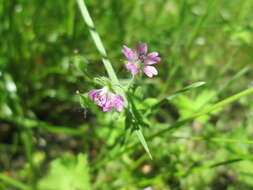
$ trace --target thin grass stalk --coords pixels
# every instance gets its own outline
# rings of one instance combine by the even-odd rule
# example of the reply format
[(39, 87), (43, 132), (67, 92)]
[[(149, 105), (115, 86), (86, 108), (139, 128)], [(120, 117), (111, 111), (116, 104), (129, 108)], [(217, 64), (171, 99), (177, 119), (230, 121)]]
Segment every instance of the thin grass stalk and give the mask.
[(18, 189), (25, 190), (30, 190), (32, 189), (28, 186), (14, 179), (12, 179), (12, 178), (5, 175), (1, 173), (0, 174), (0, 180), (4, 182), (4, 183), (12, 186)]
[(199, 117), (210, 113), (218, 109), (220, 109), (224, 106), (235, 101), (244, 96), (251, 95), (249, 94), (253, 94), (253, 88), (250, 88), (243, 91), (225, 99), (213, 105), (201, 112), (194, 114), (191, 116), (187, 118), (181, 120), (177, 122), (173, 125), (170, 127), (160, 131), (148, 138), (147, 139), (147, 140), (151, 140), (157, 136), (163, 135), (163, 134), (168, 132), (172, 130), (174, 130), (182, 126), (188, 122), (194, 120), (194, 119)]

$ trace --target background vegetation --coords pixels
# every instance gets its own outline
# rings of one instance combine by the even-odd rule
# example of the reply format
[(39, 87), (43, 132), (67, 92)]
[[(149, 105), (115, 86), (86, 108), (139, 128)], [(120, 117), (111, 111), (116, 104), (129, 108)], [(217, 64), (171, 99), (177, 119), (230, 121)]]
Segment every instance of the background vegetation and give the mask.
[[(136, 104), (140, 113), (145, 113), (154, 103), (186, 86), (199, 81), (206, 81), (205, 85), (166, 99), (160, 106), (143, 116), (150, 126), (142, 128), (154, 160), (148, 157), (135, 134), (128, 133), (125, 129), (124, 115), (119, 116), (112, 113), (104, 113), (94, 105), (86, 109), (82, 108), (76, 91), (85, 92), (95, 88), (84, 73), (85, 69), (91, 77), (106, 75), (103, 65), (75, 0), (52, 1), (48, 0), (11, 0), (0, 4), (0, 147), (0, 190), (14, 189), (31, 190), (87, 190), (91, 189), (106, 190), (137, 190), (142, 189), (165, 190), (176, 189), (183, 190), (208, 189), (222, 190), (253, 189), (253, 148), (253, 100), (252, 95), (244, 94), (220, 106), (213, 112), (196, 117), (175, 127), (177, 121), (199, 113), (218, 102), (253, 86), (252, 44), (253, 40), (253, 0), (247, 0), (130, 0), (87, 0), (86, 3), (118, 77), (123, 80), (129, 77), (129, 72), (125, 70), (121, 49), (124, 44), (133, 47), (137, 41), (147, 42), (150, 49), (160, 52), (162, 59), (158, 66), (159, 75), (152, 80), (144, 78), (142, 89), (136, 92), (140, 100)], [(166, 130), (173, 126), (175, 130)]]

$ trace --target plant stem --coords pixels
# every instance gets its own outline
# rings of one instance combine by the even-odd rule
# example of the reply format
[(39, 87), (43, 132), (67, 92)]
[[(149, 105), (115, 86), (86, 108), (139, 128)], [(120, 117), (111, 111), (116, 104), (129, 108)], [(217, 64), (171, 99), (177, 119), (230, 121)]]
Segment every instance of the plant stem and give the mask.
[(120, 88), (120, 83), (117, 77), (110, 61), (109, 60), (105, 49), (98, 33), (96, 32), (94, 23), (93, 22), (88, 10), (85, 4), (84, 0), (77, 0), (78, 5), (82, 14), (84, 21), (88, 27), (90, 33), (94, 43), (97, 49), (102, 57), (102, 60), (105, 68), (108, 74), (108, 75), (112, 82), (112, 83), (116, 85), (114, 87), (116, 92), (125, 98), (126, 104), (127, 106), (127, 100), (123, 89)]

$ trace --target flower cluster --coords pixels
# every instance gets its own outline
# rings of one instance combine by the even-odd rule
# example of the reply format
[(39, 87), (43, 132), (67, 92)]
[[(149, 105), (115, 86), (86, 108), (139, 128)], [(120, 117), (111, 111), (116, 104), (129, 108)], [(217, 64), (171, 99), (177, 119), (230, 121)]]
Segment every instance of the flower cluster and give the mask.
[(88, 97), (93, 101), (97, 103), (98, 106), (102, 107), (103, 111), (106, 112), (110, 111), (114, 107), (118, 112), (122, 111), (124, 106), (124, 100), (122, 96), (109, 92), (108, 88), (105, 87), (101, 89), (96, 89), (91, 91), (88, 93)]
[(130, 70), (131, 70), (132, 75), (134, 75), (138, 74), (140, 70), (144, 70), (142, 71), (149, 77), (153, 77), (153, 76), (158, 74), (158, 72), (154, 66), (149, 66), (160, 62), (160, 57), (158, 57), (158, 52), (155, 52), (147, 53), (148, 47), (146, 43), (137, 43), (136, 48), (136, 50), (134, 51), (126, 46), (123, 46), (123, 48), (122, 53), (127, 57), (128, 61), (126, 65), (126, 68)]
[[(154, 66), (153, 65), (158, 63), (162, 59), (158, 56), (158, 52), (154, 52), (148, 53), (148, 47), (146, 43), (140, 43), (140, 42), (136, 44), (136, 50), (133, 50), (127, 47), (128, 46), (123, 46), (123, 48), (122, 52), (127, 58), (126, 68), (131, 71), (131, 75), (135, 75), (142, 71), (150, 78), (158, 74), (158, 72)], [(88, 97), (99, 106), (103, 109), (104, 112), (108, 112), (114, 108), (118, 111), (120, 112), (123, 110), (124, 106), (124, 100), (122, 96), (115, 94), (110, 91), (108, 87), (103, 87), (105, 88), (92, 90), (88, 93)]]

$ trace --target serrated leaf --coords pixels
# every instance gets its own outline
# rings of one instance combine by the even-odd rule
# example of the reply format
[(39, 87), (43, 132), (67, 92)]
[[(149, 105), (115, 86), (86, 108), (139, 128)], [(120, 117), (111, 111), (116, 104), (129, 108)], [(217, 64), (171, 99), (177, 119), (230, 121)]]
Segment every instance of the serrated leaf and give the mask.
[(82, 190), (91, 190), (90, 181), (89, 170), (86, 155), (82, 154), (80, 154), (76, 157), (72, 155), (66, 155), (63, 157), (52, 161), (50, 165), (50, 170), (48, 174), (38, 182), (38, 189), (41, 190), (77, 190), (75, 189)]

